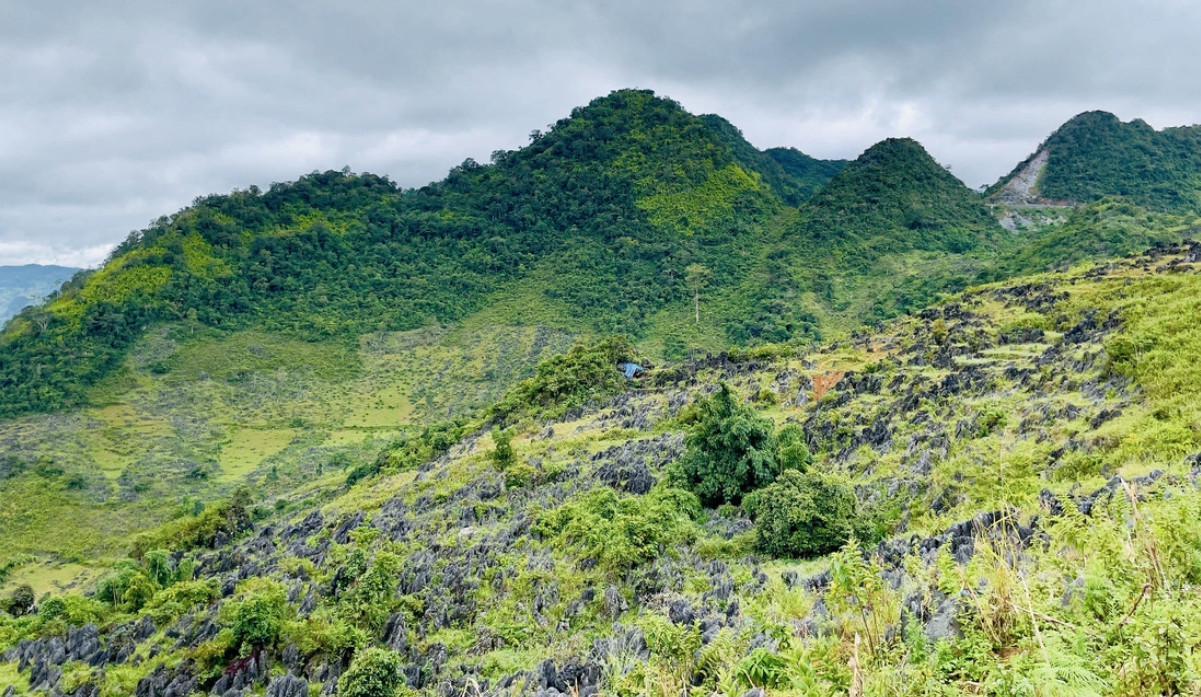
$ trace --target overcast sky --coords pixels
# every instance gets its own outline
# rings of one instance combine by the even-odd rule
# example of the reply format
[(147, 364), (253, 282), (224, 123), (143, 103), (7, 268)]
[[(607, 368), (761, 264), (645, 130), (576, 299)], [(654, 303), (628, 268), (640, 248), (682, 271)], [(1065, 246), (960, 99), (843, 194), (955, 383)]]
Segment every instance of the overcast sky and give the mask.
[(460, 2), (359, 1), (353, 2), (85, 2), (0, 0), (0, 265), (31, 262), (95, 265), (129, 232), (206, 194), (294, 179), (309, 170), (342, 168), (386, 174), (404, 186), (422, 186), (470, 156), (485, 162), (492, 150), (524, 146), (532, 129), (545, 127), (591, 99), (622, 87), (649, 88), (678, 100), (693, 113), (719, 113), (735, 123), (758, 148), (791, 145), (818, 157), (852, 158), (884, 136), (913, 136), (970, 186), (994, 182), (1060, 124), (1081, 110), (1102, 109), (1160, 127), (1201, 122), (1201, 2), (922, 0), (730, 2), (653, 0)]

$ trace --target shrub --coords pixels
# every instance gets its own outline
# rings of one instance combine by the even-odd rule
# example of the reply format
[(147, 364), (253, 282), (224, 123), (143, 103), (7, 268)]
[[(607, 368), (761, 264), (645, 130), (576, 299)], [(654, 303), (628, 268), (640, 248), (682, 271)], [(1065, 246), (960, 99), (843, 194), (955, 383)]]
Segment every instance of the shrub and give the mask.
[(370, 567), (339, 599), (339, 614), (345, 619), (360, 627), (374, 633), (382, 629), (393, 608), (392, 599), (399, 581), (401, 562), (400, 558), (393, 554), (384, 552), (377, 555)]
[(270, 587), (256, 592), (242, 599), (234, 611), (233, 629), (235, 644), (239, 646), (244, 654), (249, 649), (255, 649), (273, 646), (278, 637), (283, 623), (286, 599), (283, 589), (279, 587)]
[(360, 464), (348, 473), (346, 481), (348, 487), (360, 481), (374, 476), (382, 471), (395, 472), (408, 471), (445, 453), (462, 438), (468, 429), (467, 421), (462, 420), (434, 423), (427, 426), (417, 435), (405, 435), (396, 439), (377, 456), (376, 461)]
[(777, 481), (747, 499), (746, 505), (755, 519), (755, 546), (758, 551), (774, 556), (807, 557), (822, 555), (838, 549), (854, 534), (856, 520), (856, 501), (851, 491), (845, 487), (816, 475), (789, 470), (782, 473)]
[(696, 493), (704, 505), (713, 507), (727, 502), (739, 503), (743, 495), (772, 482), (778, 471), (777, 461), (779, 446), (771, 421), (758, 415), (751, 409), (739, 403), (727, 385), (722, 384), (718, 392), (700, 404), (697, 424), (686, 439), (686, 451), (673, 468), (672, 477), (677, 484)]
[(396, 695), (403, 682), (402, 661), (399, 655), (392, 651), (378, 648), (370, 648), (358, 654), (347, 671), (343, 674), (338, 683), (338, 697), (391, 697)]
[(804, 430), (799, 425), (790, 424), (780, 430), (778, 434), (779, 449), (778, 454), (779, 467), (781, 471), (790, 469), (805, 472), (812, 463), (813, 458), (807, 446)]
[(665, 486), (659, 486), (644, 497), (623, 495), (608, 487), (595, 489), (540, 517), (536, 529), (543, 534), (563, 540), (579, 549), (582, 555), (610, 569), (618, 570), (632, 567), (657, 556), (671, 547), (696, 540), (697, 530), (693, 520), (700, 515), (698, 500), (689, 492)]
[(21, 584), (12, 590), (6, 603), (7, 611), (14, 616), (20, 616), (25, 614), (32, 609), (36, 600), (34, 592), (31, 586), (27, 584)]
[(62, 597), (53, 597), (46, 600), (38, 607), (38, 616), (49, 621), (57, 618), (66, 613), (66, 604)]
[(213, 547), (220, 534), (233, 538), (253, 526), (249, 509), (252, 503), (252, 493), (248, 487), (240, 485), (229, 500), (203, 509), (196, 515), (187, 516), (167, 523), (155, 530), (141, 535), (135, 541), (131, 555), (138, 559), (145, 557), (147, 553), (158, 548), (186, 551), (199, 547)]
[(123, 592), (120, 597), (120, 602), (127, 608), (136, 612), (140, 610), (153, 599), (157, 589), (155, 584), (140, 571), (134, 573), (128, 578)]
[(179, 582), (156, 594), (145, 608), (158, 623), (162, 624), (179, 617), (197, 608), (206, 607), (220, 598), (220, 584), (218, 578), (209, 578), (204, 580)]
[(509, 431), (494, 427), (492, 431), (492, 435), (495, 445), (494, 449), (490, 454), (491, 461), (497, 470), (501, 472), (507, 471), (513, 464), (515, 460), (514, 452), (511, 445), (512, 435)]
[(511, 422), (524, 415), (540, 413), (549, 417), (559, 416), (571, 408), (582, 406), (588, 402), (619, 394), (627, 388), (627, 381), (617, 367), (618, 363), (635, 358), (635, 348), (623, 337), (611, 337), (593, 345), (578, 344), (570, 349), (567, 354), (553, 357), (538, 365), (535, 376), (520, 383), (489, 411), (489, 416), (503, 422)]

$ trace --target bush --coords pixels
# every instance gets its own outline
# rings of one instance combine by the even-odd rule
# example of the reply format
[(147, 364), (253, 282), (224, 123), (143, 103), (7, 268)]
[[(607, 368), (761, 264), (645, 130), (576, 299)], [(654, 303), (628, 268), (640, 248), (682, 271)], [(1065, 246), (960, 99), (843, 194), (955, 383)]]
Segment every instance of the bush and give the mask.
[(203, 509), (196, 515), (191, 515), (166, 523), (155, 530), (141, 535), (135, 541), (131, 555), (140, 560), (153, 549), (160, 548), (171, 550), (186, 551), (200, 547), (214, 547), (220, 534), (232, 538), (250, 529), (253, 525), (248, 507), (252, 505), (252, 494), (247, 486), (239, 486), (229, 500)]
[(20, 616), (25, 614), (32, 609), (36, 600), (32, 587), (27, 584), (22, 584), (13, 589), (5, 603), (7, 611), (14, 616)]
[(394, 697), (403, 683), (402, 661), (399, 655), (392, 651), (378, 648), (370, 648), (358, 654), (347, 671), (343, 674), (338, 683), (338, 697)]
[(286, 595), (281, 587), (272, 587), (254, 593), (244, 598), (237, 606), (234, 613), (233, 629), (235, 642), (243, 653), (248, 653), (247, 649), (257, 649), (272, 646), (278, 637), (283, 623), (286, 604)]
[(540, 517), (535, 530), (545, 535), (563, 540), (579, 549), (581, 555), (611, 569), (619, 570), (632, 567), (657, 556), (676, 545), (694, 541), (698, 535), (694, 520), (701, 513), (697, 499), (689, 492), (661, 485), (644, 497), (623, 495), (608, 487), (595, 489)]
[(718, 392), (698, 405), (699, 416), (696, 426), (687, 438), (685, 452), (673, 469), (672, 478), (679, 485), (697, 494), (704, 505), (712, 507), (728, 502), (738, 503), (745, 494), (771, 483), (778, 472), (779, 444), (771, 421), (758, 415), (751, 409), (739, 403), (727, 385), (722, 384)]
[(796, 470), (802, 472), (806, 472), (813, 459), (806, 442), (804, 431), (799, 425), (789, 424), (780, 430), (778, 434), (779, 449), (778, 454), (779, 470)]
[(355, 625), (374, 633), (382, 629), (392, 611), (394, 594), (398, 585), (402, 559), (393, 554), (384, 552), (377, 555), (370, 567), (339, 599), (339, 615)]
[(747, 499), (746, 506), (755, 518), (755, 547), (760, 552), (779, 557), (809, 557), (822, 555), (837, 550), (854, 534), (857, 518), (855, 497), (847, 487), (815, 475), (789, 470), (782, 473), (777, 481)]
[(53, 597), (44, 601), (38, 608), (38, 616), (47, 621), (53, 620), (65, 614), (66, 610), (66, 604), (62, 597)]
[(348, 473), (346, 483), (349, 487), (362, 480), (373, 477), (381, 472), (401, 472), (411, 470), (444, 454), (459, 441), (468, 430), (468, 422), (459, 420), (429, 424), (418, 435), (406, 435), (396, 439), (378, 455), (375, 461), (358, 465)]
[(490, 454), (491, 461), (496, 469), (501, 472), (507, 471), (513, 464), (515, 460), (514, 452), (511, 445), (512, 435), (510, 431), (500, 429), (499, 427), (494, 427), (492, 431), (492, 435), (495, 445), (493, 450)]
[(220, 581), (216, 578), (209, 578), (204, 580), (179, 582), (156, 594), (145, 608), (160, 625), (179, 617), (198, 608), (206, 607), (220, 598)]
[(617, 366), (622, 361), (634, 359), (636, 354), (633, 346), (623, 337), (612, 337), (593, 345), (577, 344), (564, 355), (555, 356), (539, 364), (535, 376), (520, 383), (489, 411), (488, 416), (502, 422), (512, 422), (524, 415), (542, 414), (547, 417), (556, 417), (575, 407), (624, 392), (628, 383)]

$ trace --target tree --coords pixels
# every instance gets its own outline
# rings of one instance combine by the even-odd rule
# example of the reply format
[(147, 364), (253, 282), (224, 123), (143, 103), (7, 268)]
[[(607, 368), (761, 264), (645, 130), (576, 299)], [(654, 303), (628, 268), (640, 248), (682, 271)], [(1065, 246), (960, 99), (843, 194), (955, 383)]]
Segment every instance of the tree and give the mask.
[(152, 581), (139, 571), (133, 574), (128, 580), (120, 600), (129, 608), (136, 612), (146, 605), (154, 596), (157, 589)]
[(148, 577), (160, 588), (165, 588), (174, 581), (174, 565), (169, 552), (163, 548), (149, 551), (145, 555), (145, 561)]
[(739, 403), (734, 393), (723, 383), (717, 393), (699, 405), (700, 415), (699, 422), (687, 438), (685, 453), (677, 462), (672, 475), (680, 485), (694, 492), (705, 506), (715, 506), (728, 502), (738, 503), (745, 494), (771, 483), (778, 472), (778, 443), (771, 420), (758, 416), (752, 409)]
[(283, 624), (286, 601), (286, 595), (281, 587), (274, 587), (256, 592), (242, 600), (236, 607), (233, 624), (235, 642), (240, 645), (244, 654), (249, 650), (272, 646), (277, 639)]
[(808, 557), (817, 556), (837, 550), (853, 535), (857, 518), (856, 499), (847, 487), (814, 474), (808, 474), (794, 470), (787, 470), (782, 473), (776, 481), (747, 499), (746, 507), (755, 519), (755, 547), (760, 552), (779, 557)]
[(496, 469), (501, 472), (505, 472), (515, 461), (515, 456), (511, 443), (512, 435), (510, 431), (494, 427), (492, 431), (492, 435), (495, 445), (494, 449), (490, 454), (491, 459)]
[(813, 461), (813, 457), (808, 449), (803, 429), (797, 424), (789, 424), (780, 430), (778, 434), (779, 448), (779, 469), (782, 471), (790, 469), (805, 472)]
[(340, 679), (338, 685), (338, 697), (394, 697), (403, 683), (402, 662), (398, 654), (389, 650), (377, 648), (370, 648), (356, 655), (350, 667)]
[(34, 592), (31, 586), (27, 584), (22, 584), (13, 589), (6, 604), (9, 613), (15, 616), (20, 616), (26, 614), (33, 606), (36, 600)]
[(231, 536), (253, 527), (253, 523), (250, 515), (249, 509), (253, 502), (253, 497), (249, 487), (242, 485), (235, 490), (225, 512), (225, 516)]
[(686, 267), (685, 272), (685, 280), (694, 293), (695, 323), (699, 325), (699, 296), (701, 291), (708, 285), (711, 273), (709, 268), (699, 263), (693, 263)]

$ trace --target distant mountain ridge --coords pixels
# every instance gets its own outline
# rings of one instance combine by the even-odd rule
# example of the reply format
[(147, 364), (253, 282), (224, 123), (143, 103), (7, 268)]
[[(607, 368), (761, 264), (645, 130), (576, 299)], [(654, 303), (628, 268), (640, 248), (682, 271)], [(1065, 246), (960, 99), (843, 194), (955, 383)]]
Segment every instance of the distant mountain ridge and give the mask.
[[(0, 333), (0, 417), (88, 403), (88, 392), (119, 369), (129, 350), (155, 323), (218, 330), (256, 329), (316, 341), (355, 342), (369, 333), (479, 323), (500, 326), (538, 324), (573, 335), (627, 334), (647, 355), (678, 359), (695, 349), (713, 351), (768, 342), (811, 342), (896, 316), (979, 281), (1056, 265), (1080, 248), (1103, 251), (1127, 248), (1120, 228), (1102, 245), (1045, 244), (1036, 255), (1017, 256), (1039, 239), (1003, 231), (983, 199), (942, 167), (914, 140), (896, 137), (874, 145), (853, 162), (816, 160), (790, 148), (759, 151), (720, 115), (697, 116), (649, 91), (619, 90), (576, 109), (518, 151), (496, 151), (487, 166), (468, 159), (436, 183), (405, 191), (383, 176), (328, 171), (270, 187), (209, 196), (129, 237), (99, 270), (76, 277), (55, 300)], [(1192, 160), (1201, 157), (1187, 128), (1159, 132), (1096, 114), (1077, 117), (1046, 141), (1047, 163), (1029, 186), (1038, 194), (1086, 201), (1116, 192), (1176, 210), (1190, 198)], [(1081, 185), (1073, 166), (1135, 146), (1137, 138), (1154, 140), (1146, 170), (1176, 173), (1154, 186)], [(1155, 235), (1134, 235), (1138, 240), (1170, 239), (1185, 228), (1172, 219)]]
[(53, 265), (28, 264), (0, 266), (0, 325), (29, 305), (58, 289), (60, 285), (80, 270), (76, 268)]
[(1121, 196), (1140, 206), (1163, 212), (1201, 211), (1201, 126), (1174, 127), (1157, 130), (1139, 118), (1126, 123), (1107, 111), (1090, 111), (1075, 116), (1054, 132), (1022, 163), (986, 191), (986, 196), (999, 202), (1025, 204), (1054, 203), (1090, 203), (1107, 196)]

